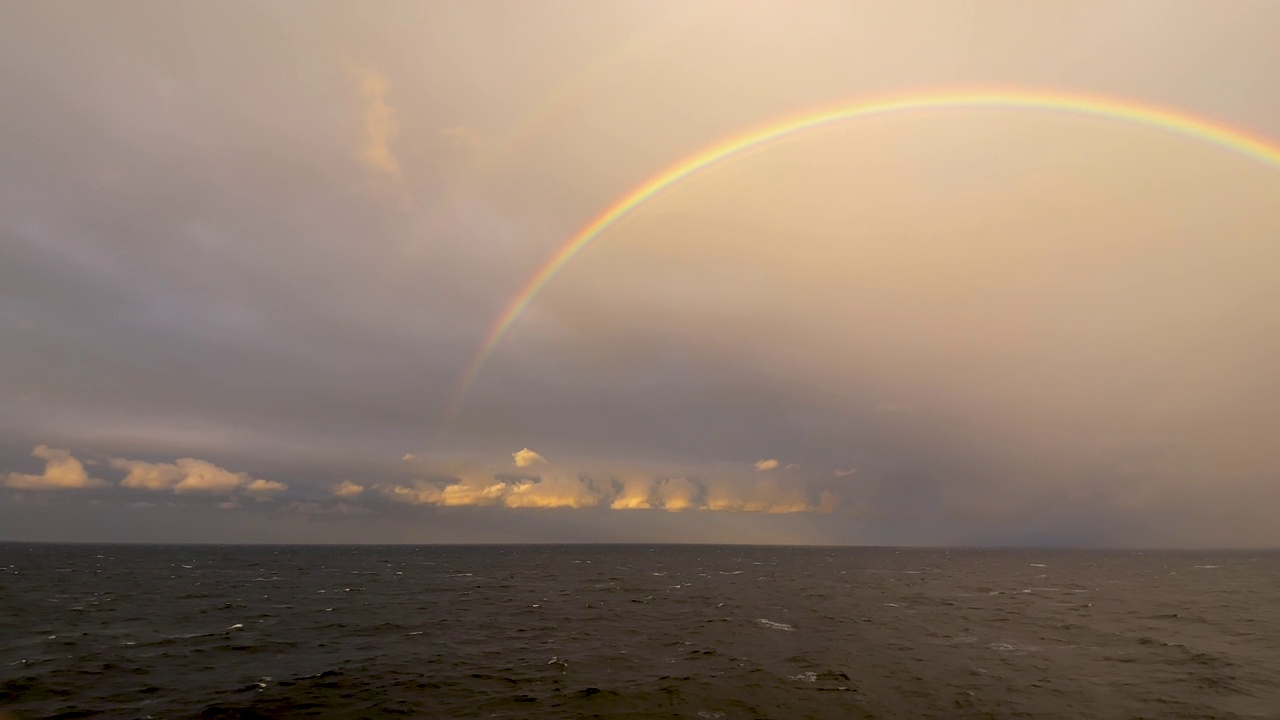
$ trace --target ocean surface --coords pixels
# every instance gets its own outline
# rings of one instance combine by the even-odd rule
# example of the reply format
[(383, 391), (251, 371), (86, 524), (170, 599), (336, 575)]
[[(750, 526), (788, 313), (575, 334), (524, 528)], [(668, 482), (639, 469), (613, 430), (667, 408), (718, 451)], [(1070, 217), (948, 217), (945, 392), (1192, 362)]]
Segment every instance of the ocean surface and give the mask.
[(0, 544), (0, 717), (17, 718), (499, 717), (504, 718), (1280, 718), (1280, 552), (1118, 552), (687, 546), (160, 546)]

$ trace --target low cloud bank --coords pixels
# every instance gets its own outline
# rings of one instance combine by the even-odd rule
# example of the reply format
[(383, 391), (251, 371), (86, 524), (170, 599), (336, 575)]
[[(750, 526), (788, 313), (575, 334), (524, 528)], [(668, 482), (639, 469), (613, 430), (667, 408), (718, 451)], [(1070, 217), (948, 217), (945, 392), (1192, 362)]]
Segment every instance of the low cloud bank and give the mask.
[(33, 449), (32, 456), (45, 460), (46, 466), (43, 472), (36, 474), (12, 472), (5, 477), (4, 485), (10, 488), (24, 490), (58, 490), (91, 488), (106, 485), (103, 480), (89, 476), (83, 464), (71, 455), (69, 450), (39, 445)]
[(225, 495), (241, 490), (254, 497), (264, 499), (287, 490), (287, 485), (280, 482), (253, 478), (247, 473), (230, 471), (207, 461), (191, 458), (182, 458), (170, 463), (154, 463), (145, 461), (117, 458), (110, 461), (112, 467), (126, 471), (126, 476), (120, 483), (121, 487), (143, 490), (170, 492), (177, 494), (200, 493), (214, 495)]
[[(512, 508), (608, 508), (616, 510), (714, 511), (771, 513), (834, 512), (842, 502), (832, 490), (815, 490), (800, 476), (771, 473), (765, 478), (755, 476), (760, 464), (744, 467), (737, 473), (720, 470), (670, 475), (641, 472), (618, 473), (570, 470), (556, 466), (536, 452), (527, 448), (512, 454), (514, 471), (497, 469), (466, 471), (449, 480), (418, 480), (411, 483), (379, 486), (378, 490), (387, 497), (407, 504), (441, 506), (500, 506)], [(772, 460), (768, 470), (777, 469), (777, 460)], [(528, 472), (536, 464), (540, 473)]]
[[(287, 490), (288, 486), (283, 482), (251, 477), (248, 473), (231, 471), (207, 461), (193, 458), (180, 458), (171, 463), (114, 458), (108, 462), (110, 467), (125, 473), (118, 485), (123, 488), (180, 494), (201, 494), (222, 496), (240, 493), (259, 500), (269, 499)], [(110, 485), (105, 479), (90, 477), (83, 462), (73, 456), (69, 450), (38, 445), (31, 454), (47, 462), (44, 471), (39, 474), (12, 472), (5, 476), (3, 486), (19, 490), (62, 490), (100, 488)]]

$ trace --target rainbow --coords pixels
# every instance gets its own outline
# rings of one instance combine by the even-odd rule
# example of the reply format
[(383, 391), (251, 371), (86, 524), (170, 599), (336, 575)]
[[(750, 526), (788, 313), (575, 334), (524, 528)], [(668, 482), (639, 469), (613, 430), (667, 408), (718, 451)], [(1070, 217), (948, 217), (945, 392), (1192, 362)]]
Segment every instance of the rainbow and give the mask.
[(862, 101), (804, 113), (760, 126), (716, 143), (658, 173), (611, 204), (561, 246), (519, 289), (490, 329), (462, 375), (446, 409), (442, 424), (446, 429), (460, 410), (472, 383), (503, 338), (544, 287), (569, 262), (608, 229), (642, 205), (685, 180), (716, 165), (792, 135), (859, 118), (929, 110), (960, 109), (990, 109), (1056, 111), (1134, 123), (1206, 142), (1280, 168), (1280, 144), (1215, 121), (1175, 110), (1128, 100), (1080, 93), (1021, 89), (929, 92)]

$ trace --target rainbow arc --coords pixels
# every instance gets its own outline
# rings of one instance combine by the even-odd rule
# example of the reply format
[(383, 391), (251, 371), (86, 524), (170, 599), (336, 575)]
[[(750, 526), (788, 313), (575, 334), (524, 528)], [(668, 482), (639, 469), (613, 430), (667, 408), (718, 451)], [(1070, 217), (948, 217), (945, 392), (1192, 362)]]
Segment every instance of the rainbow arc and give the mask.
[(843, 122), (875, 116), (961, 109), (1015, 110), (1069, 113), (1135, 124), (1205, 142), (1280, 168), (1280, 146), (1276, 142), (1207, 118), (1176, 110), (1125, 99), (1071, 92), (1018, 89), (998, 89), (918, 93), (851, 103), (807, 112), (767, 124), (726, 138), (666, 168), (608, 206), (565, 242), (530, 276), (506, 305), (463, 372), (443, 415), (442, 428), (447, 429), (462, 407), (468, 393), (488, 359), (540, 292), (567, 264), (614, 225), (646, 203), (684, 181), (718, 165), (794, 135)]

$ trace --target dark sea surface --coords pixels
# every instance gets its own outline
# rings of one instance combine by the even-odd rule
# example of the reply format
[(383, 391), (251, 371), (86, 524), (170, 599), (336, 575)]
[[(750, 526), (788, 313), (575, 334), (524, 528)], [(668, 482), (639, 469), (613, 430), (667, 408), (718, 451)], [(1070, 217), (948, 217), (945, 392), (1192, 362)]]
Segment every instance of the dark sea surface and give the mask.
[(1267, 552), (1119, 552), (673, 546), (294, 547), (274, 546), (76, 546), (0, 544), (0, 715), (21, 718), (60, 717), (182, 718), (359, 717), (998, 718), (1280, 718), (1280, 554)]

